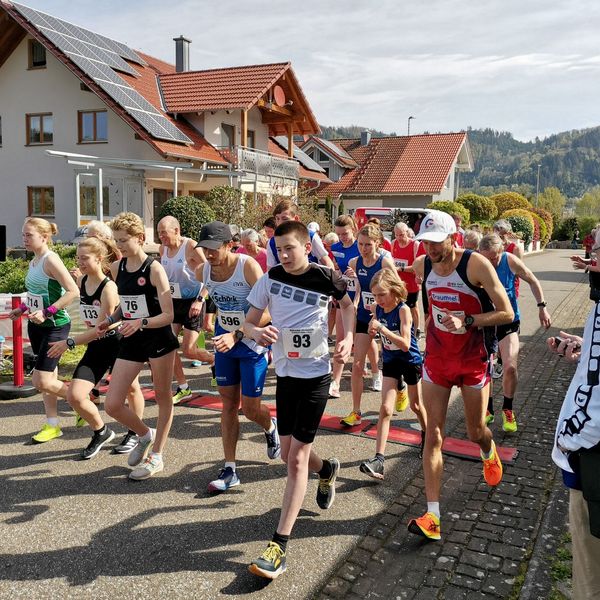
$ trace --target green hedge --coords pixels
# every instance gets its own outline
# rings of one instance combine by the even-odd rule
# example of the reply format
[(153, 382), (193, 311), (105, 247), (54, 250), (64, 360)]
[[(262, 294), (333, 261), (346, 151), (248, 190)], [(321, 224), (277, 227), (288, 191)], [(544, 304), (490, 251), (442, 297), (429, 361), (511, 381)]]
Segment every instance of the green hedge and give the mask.
[(498, 210), (495, 202), (488, 197), (482, 196), (472, 193), (467, 193), (457, 197), (456, 201), (464, 206), (470, 213), (470, 222), (487, 221), (497, 218)]
[(192, 196), (180, 196), (172, 198), (164, 203), (158, 216), (158, 221), (166, 216), (173, 216), (179, 221), (181, 233), (184, 237), (196, 239), (199, 234), (201, 227), (205, 224), (216, 220), (216, 214), (207, 203)]
[(458, 202), (445, 200), (438, 200), (430, 203), (426, 208), (437, 210), (451, 214), (458, 214), (462, 216), (462, 227), (468, 227), (470, 220), (470, 214), (467, 208)]

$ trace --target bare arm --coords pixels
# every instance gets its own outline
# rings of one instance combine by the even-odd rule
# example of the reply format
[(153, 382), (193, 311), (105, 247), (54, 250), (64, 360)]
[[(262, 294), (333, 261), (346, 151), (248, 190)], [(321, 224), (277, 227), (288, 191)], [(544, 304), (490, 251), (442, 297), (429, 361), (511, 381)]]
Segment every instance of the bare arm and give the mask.
[(354, 305), (347, 293), (339, 302), (339, 311), (340, 309), (345, 334), (344, 338), (337, 343), (333, 357), (336, 362), (345, 362), (351, 352), (353, 343), (353, 334), (355, 327), (355, 312)]
[(410, 349), (411, 339), (412, 316), (409, 307), (405, 305), (399, 309), (400, 321), (400, 332), (396, 333), (391, 331), (379, 321), (374, 318), (369, 324), (369, 333), (373, 332), (373, 336), (376, 332), (380, 332), (401, 350), (406, 352)]
[(544, 306), (538, 306), (544, 303), (544, 297), (542, 288), (540, 283), (531, 270), (517, 257), (509, 253), (507, 256), (510, 269), (514, 274), (528, 283), (539, 309), (539, 316), (540, 324), (547, 329), (551, 326), (551, 319), (550, 315)]
[(245, 336), (256, 341), (259, 345), (268, 346), (276, 342), (280, 333), (274, 326), (270, 325), (263, 327), (259, 326), (264, 314), (265, 309), (260, 309), (252, 306), (246, 315), (243, 330)]
[(186, 259), (187, 263), (192, 270), (195, 270), (206, 262), (205, 256), (201, 247), (196, 247), (196, 241), (189, 239), (187, 243), (186, 250)]
[(79, 290), (76, 283), (65, 266), (57, 255), (50, 254), (46, 260), (44, 266), (44, 270), (48, 276), (56, 280), (66, 292), (52, 304), (58, 309), (63, 309), (79, 297)]

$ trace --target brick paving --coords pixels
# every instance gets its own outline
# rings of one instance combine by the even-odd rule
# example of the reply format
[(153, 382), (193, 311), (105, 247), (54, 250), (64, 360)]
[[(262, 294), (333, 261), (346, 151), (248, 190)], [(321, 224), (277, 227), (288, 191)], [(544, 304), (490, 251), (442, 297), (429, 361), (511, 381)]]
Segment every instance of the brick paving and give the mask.
[[(522, 347), (519, 370), (520, 380), (516, 406), (519, 428), (516, 434), (503, 434), (499, 412), (492, 427), (497, 443), (517, 446), (519, 452), (515, 464), (506, 468), (502, 483), (495, 489), (490, 489), (483, 480), (480, 468), (467, 461), (446, 456), (442, 489), (442, 542), (430, 542), (408, 533), (406, 526), (409, 519), (422, 513), (426, 506), (423, 477), (421, 471), (407, 484), (393, 503), (382, 513), (359, 543), (341, 563), (317, 596), (321, 600), (336, 598), (393, 598), (410, 600), (474, 598), (548, 598), (551, 581), (547, 574), (547, 556), (556, 547), (558, 534), (564, 530), (566, 508), (557, 470), (551, 460), (551, 451), (558, 412), (575, 368), (559, 360), (546, 349), (545, 340), (548, 334), (540, 328)], [(580, 333), (591, 306), (588, 298), (589, 286), (583, 282), (564, 298), (553, 313), (553, 328)], [(546, 511), (556, 498), (563, 507), (559, 511), (559, 526), (550, 526), (545, 518)], [(446, 435), (465, 436), (464, 427), (459, 424)], [(539, 576), (532, 582), (528, 570)]]

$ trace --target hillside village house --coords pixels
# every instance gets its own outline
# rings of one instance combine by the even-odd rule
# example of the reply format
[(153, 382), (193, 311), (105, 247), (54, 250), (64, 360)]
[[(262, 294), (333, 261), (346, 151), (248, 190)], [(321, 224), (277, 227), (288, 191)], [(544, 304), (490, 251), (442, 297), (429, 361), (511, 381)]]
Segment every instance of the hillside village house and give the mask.
[(346, 212), (352, 213), (357, 207), (423, 208), (435, 200), (453, 200), (458, 193), (460, 172), (473, 170), (473, 160), (466, 133), (429, 134), (381, 138), (372, 138), (369, 132), (363, 132), (360, 139), (348, 139), (326, 140), (311, 135), (301, 146), (302, 150), (323, 168), (332, 183), (320, 186), (317, 193), (321, 197), (330, 196), (336, 209), (342, 201)]
[(42, 216), (58, 223), (63, 240), (71, 240), (77, 227), (94, 218), (108, 219), (125, 209), (143, 216), (148, 238), (152, 240), (155, 218), (163, 203), (175, 193), (200, 197), (216, 185), (230, 184), (256, 195), (295, 195), (300, 180), (315, 185), (330, 182), (323, 169), (292, 144), (293, 136), (317, 134), (320, 129), (289, 62), (189, 72), (189, 39), (175, 38), (176, 67), (132, 49), (120, 43), (28, 7), (0, 0), (0, 198), (8, 245), (19, 245), (22, 222), (27, 215)]

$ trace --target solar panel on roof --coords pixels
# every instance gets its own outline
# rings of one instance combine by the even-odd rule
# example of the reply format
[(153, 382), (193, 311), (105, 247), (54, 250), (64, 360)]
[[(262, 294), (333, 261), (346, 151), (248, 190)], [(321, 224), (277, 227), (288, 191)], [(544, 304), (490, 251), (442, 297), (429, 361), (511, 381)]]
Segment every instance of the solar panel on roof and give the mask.
[[(300, 162), (306, 169), (313, 171), (325, 173), (325, 169), (313, 160), (303, 151), (294, 144), (293, 152), (294, 158)], [(288, 140), (288, 136), (275, 136), (274, 139), (279, 146), (287, 151)]]
[(48, 39), (65, 54), (84, 72), (91, 78), (155, 138), (171, 141), (190, 143), (192, 141), (112, 69), (118, 70), (136, 76), (140, 75), (124, 59), (143, 65), (147, 65), (136, 53), (125, 45), (62, 20), (19, 4), (14, 4), (15, 8)]

